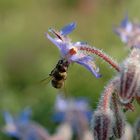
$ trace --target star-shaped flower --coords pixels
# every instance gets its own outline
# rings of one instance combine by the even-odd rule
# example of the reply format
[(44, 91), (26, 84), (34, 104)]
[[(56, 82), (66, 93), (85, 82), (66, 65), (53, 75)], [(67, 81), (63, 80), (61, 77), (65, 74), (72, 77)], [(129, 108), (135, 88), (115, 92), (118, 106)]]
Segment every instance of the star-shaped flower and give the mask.
[(122, 21), (119, 27), (115, 28), (115, 31), (118, 36), (119, 34), (119, 36), (124, 43), (127, 44), (128, 47), (132, 48), (137, 47), (135, 48), (140, 48), (140, 24), (133, 22), (129, 21), (128, 16), (126, 16)]
[(44, 139), (47, 140), (49, 136), (48, 132), (47, 131), (44, 127), (37, 123), (31, 120), (30, 121), (31, 109), (29, 108), (25, 108), (18, 116), (14, 117), (8, 112), (4, 112), (5, 127), (4, 125), (3, 130), (3, 132), (8, 136), (14, 139), (21, 140), (40, 140)]
[[(55, 103), (55, 112), (53, 116), (53, 121), (57, 122), (61, 123), (59, 122), (63, 122), (65, 121), (70, 123), (72, 127), (76, 125), (77, 128), (81, 126), (84, 121), (88, 124), (88, 123), (91, 119), (93, 113), (90, 108), (89, 104), (88, 99), (83, 97), (79, 98), (70, 98), (66, 99), (61, 96), (57, 96)], [(83, 122), (79, 121), (83, 119)], [(78, 125), (80, 126), (77, 126)]]
[(80, 50), (80, 47), (87, 44), (83, 42), (74, 42), (76, 43), (71, 42), (71, 40), (67, 35), (71, 33), (76, 27), (76, 24), (74, 23), (70, 23), (64, 27), (59, 31), (54, 30), (53, 28), (49, 29), (49, 33), (50, 31), (54, 36), (55, 37), (51, 37), (48, 33), (46, 34), (48, 39), (59, 49), (60, 53), (62, 58), (66, 59), (69, 63), (75, 62), (83, 66), (87, 69), (98, 78), (101, 77), (101, 74), (99, 74), (99, 69), (96, 65), (93, 56), (90, 55)]
[(5, 123), (6, 123), (4, 129), (3, 129), (4, 131), (8, 136), (18, 138), (16, 139), (20, 138), (20, 136), (19, 125), (23, 126), (28, 125), (28, 124), (30, 120), (29, 120), (31, 113), (31, 109), (29, 108), (25, 108), (18, 117), (14, 118), (12, 116), (9, 112), (5, 111), (3, 115), (4, 115)]

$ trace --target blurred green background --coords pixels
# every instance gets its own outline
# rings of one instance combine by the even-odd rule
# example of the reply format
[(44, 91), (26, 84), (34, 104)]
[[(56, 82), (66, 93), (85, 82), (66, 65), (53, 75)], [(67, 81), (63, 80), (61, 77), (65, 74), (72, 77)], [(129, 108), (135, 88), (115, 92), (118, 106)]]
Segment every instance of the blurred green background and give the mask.
[[(58, 29), (73, 21), (77, 23), (77, 28), (70, 36), (73, 41), (86, 41), (90, 44), (102, 49), (120, 63), (121, 63), (128, 53), (119, 39), (112, 31), (114, 25), (118, 25), (126, 13), (127, 12), (130, 18), (133, 19), (137, 18), (140, 22), (140, 15), (139, 10), (140, 4), (140, 0), (72, 0), (7, 0), (0, 0), (0, 127), (4, 125), (4, 121), (2, 115), (2, 110), (8, 110), (13, 113), (17, 113), (25, 107), (30, 106), (33, 111), (33, 119), (45, 126), (51, 132), (55, 131), (54, 124), (51, 119), (51, 116), (53, 112), (53, 107), (56, 95), (60, 93), (50, 85), (52, 84), (44, 85), (40, 84), (39, 81), (46, 77), (54, 67), (60, 57), (60, 55), (56, 47), (44, 36), (50, 26)], [(116, 73), (109, 65), (98, 59), (97, 62), (103, 76), (101, 79), (97, 79), (89, 72), (86, 69), (79, 65), (75, 64), (70, 67), (66, 84), (67, 93), (76, 97), (85, 96), (90, 99), (91, 107), (95, 110), (99, 97), (105, 86), (112, 76), (116, 74)], [(127, 113), (128, 119), (132, 123), (136, 117), (140, 114), (137, 108), (136, 111), (132, 113)], [(0, 132), (0, 139), (9, 139)]]

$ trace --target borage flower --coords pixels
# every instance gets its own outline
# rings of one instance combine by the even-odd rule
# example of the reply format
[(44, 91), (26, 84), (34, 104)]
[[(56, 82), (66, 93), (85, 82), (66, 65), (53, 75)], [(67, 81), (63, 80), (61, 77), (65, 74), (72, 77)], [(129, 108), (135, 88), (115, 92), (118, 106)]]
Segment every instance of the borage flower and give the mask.
[(100, 68), (96, 67), (95, 61), (94, 63), (94, 58), (88, 54), (84, 53), (81, 50), (80, 52), (79, 46), (84, 45), (82, 44), (86, 44), (82, 42), (77, 42), (75, 43), (71, 42), (70, 37), (69, 39), (67, 35), (73, 31), (75, 29), (76, 25), (75, 23), (71, 23), (61, 29), (60, 31), (57, 31), (53, 29), (49, 29), (50, 32), (55, 36), (54, 38), (52, 37), (48, 34), (47, 33), (47, 38), (54, 44), (57, 46), (60, 51), (61, 55), (61, 57), (62, 57), (68, 61), (70, 63), (75, 62), (85, 67), (86, 68), (93, 74), (98, 78), (102, 76), (99, 73), (99, 69)]
[(132, 32), (132, 28), (133, 26), (131, 22), (129, 21), (127, 15), (121, 22), (120, 26), (115, 29), (116, 34), (119, 35), (122, 41), (122, 42), (127, 43), (131, 32)]
[[(89, 103), (87, 99), (83, 97), (82, 98), (78, 98), (74, 99), (75, 98), (69, 98), (65, 99), (65, 98), (61, 96), (57, 96), (55, 104), (55, 111), (53, 117), (53, 121), (57, 122), (58, 123), (64, 124), (68, 124), (72, 129), (77, 139), (93, 140), (93, 138), (91, 132), (89, 130), (89, 121), (91, 120), (92, 114), (93, 113), (90, 108)], [(87, 137), (89, 138), (86, 138)]]
[(30, 119), (31, 112), (30, 108), (25, 108), (18, 116), (14, 117), (8, 112), (4, 112), (5, 127), (4, 125), (3, 129), (3, 132), (8, 136), (11, 138), (18, 140), (47, 140), (49, 137), (49, 135), (46, 129), (39, 124), (31, 120)]
[(119, 65), (111, 58), (102, 51), (94, 47), (89, 46), (87, 43), (83, 42), (77, 42), (73, 43), (67, 35), (73, 31), (75, 29), (76, 25), (75, 23), (71, 23), (61, 29), (60, 31), (57, 31), (51, 28), (49, 31), (50, 32), (54, 35), (54, 38), (52, 37), (47, 33), (46, 35), (49, 40), (58, 47), (59, 51), (60, 49), (61, 57), (62, 57), (68, 61), (70, 63), (75, 62), (83, 66), (87, 69), (94, 75), (98, 78), (102, 76), (101, 75), (99, 72), (99, 68), (96, 66), (95, 62), (95, 59), (93, 55), (93, 54), (98, 56), (102, 59), (108, 63), (115, 69), (118, 71), (120, 71)]
[(122, 21), (119, 27), (115, 28), (115, 30), (114, 30), (117, 35), (120, 35), (118, 36), (122, 39), (120, 40), (125, 43), (126, 45), (127, 43), (127, 46), (131, 48), (135, 47), (140, 48), (140, 24), (137, 24), (139, 23), (129, 21), (128, 16), (126, 16)]
[[(74, 122), (74, 118), (75, 120), (76, 116), (75, 112), (79, 112), (81, 115), (86, 117), (86, 120), (90, 120), (91, 118), (92, 112), (89, 105), (88, 99), (83, 97), (81, 98), (75, 98), (77, 99), (71, 98), (65, 99), (65, 98), (59, 95), (58, 95), (55, 102), (55, 112), (53, 116), (53, 120), (56, 122), (60, 122), (59, 123), (63, 121), (69, 120), (68, 118), (70, 117), (70, 121), (71, 120), (73, 124)], [(71, 118), (69, 115), (66, 114), (70, 114), (70, 111), (72, 115), (73, 114), (72, 116), (71, 114)]]
[(118, 85), (119, 85), (119, 89), (118, 93), (119, 101), (129, 109), (134, 110), (132, 104), (133, 100), (136, 99), (139, 104), (140, 102), (140, 91), (139, 93), (140, 86), (139, 81), (140, 83), (140, 49), (138, 48), (133, 48), (133, 49), (130, 54), (129, 56), (124, 62), (120, 75), (120, 81)]

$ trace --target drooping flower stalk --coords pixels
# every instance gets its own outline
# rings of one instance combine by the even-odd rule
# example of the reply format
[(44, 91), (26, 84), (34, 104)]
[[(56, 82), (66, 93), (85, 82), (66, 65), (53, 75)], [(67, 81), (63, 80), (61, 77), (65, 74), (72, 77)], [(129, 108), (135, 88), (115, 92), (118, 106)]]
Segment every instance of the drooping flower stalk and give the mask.
[(119, 72), (120, 72), (120, 68), (118, 64), (116, 63), (118, 62), (116, 62), (109, 56), (99, 49), (95, 48), (96, 47), (91, 47), (87, 45), (88, 46), (81, 46), (79, 49), (83, 51), (87, 51), (85, 52), (90, 53), (97, 55), (98, 56), (106, 62), (110, 64), (113, 68)]
[(111, 99), (113, 91), (114, 92), (116, 85), (117, 79), (112, 80), (107, 86), (106, 86), (101, 98), (99, 102), (99, 104), (97, 110), (94, 112), (92, 120), (92, 125), (93, 133), (95, 140), (107, 140), (111, 137), (112, 133), (113, 121), (114, 119), (113, 112), (110, 107)]
[(99, 102), (98, 109), (102, 109), (105, 113), (109, 108), (110, 110), (110, 107), (112, 95), (116, 89), (116, 85), (118, 82), (118, 78), (114, 78), (114, 79), (110, 81), (108, 85), (106, 86), (104, 91)]

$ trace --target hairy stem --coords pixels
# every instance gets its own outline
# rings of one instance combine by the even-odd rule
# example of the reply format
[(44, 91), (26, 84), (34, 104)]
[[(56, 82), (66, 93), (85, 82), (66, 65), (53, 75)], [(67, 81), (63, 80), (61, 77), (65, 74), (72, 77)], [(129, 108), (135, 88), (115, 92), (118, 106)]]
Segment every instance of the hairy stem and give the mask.
[(90, 47), (86, 46), (88, 47), (82, 46), (81, 45), (80, 50), (92, 53), (98, 56), (108, 63), (115, 69), (119, 72), (120, 72), (120, 68), (118, 64), (117, 65), (117, 61), (116, 63), (113, 59), (112, 61), (112, 58), (111, 58), (103, 52), (100, 50), (94, 47)]
[(102, 108), (104, 112), (105, 111), (106, 112), (110, 107), (110, 106), (112, 95), (116, 89), (116, 83), (118, 82), (118, 78), (113, 79), (110, 83), (109, 81), (109, 83), (105, 88), (105, 89), (102, 95), (101, 99), (99, 103), (98, 108)]

